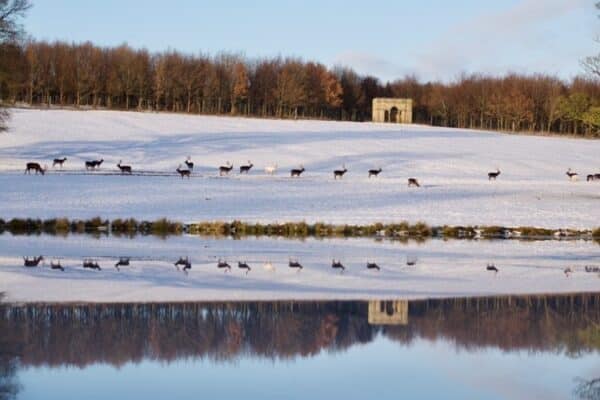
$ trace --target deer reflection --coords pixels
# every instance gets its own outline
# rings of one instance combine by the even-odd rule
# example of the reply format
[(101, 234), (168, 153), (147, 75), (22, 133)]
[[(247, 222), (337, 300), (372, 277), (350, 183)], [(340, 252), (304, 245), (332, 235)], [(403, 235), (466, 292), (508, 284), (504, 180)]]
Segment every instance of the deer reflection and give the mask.
[(23, 257), (25, 267), (37, 267), (42, 260), (44, 259), (43, 256), (39, 255), (41, 256), (31, 258), (27, 257)]

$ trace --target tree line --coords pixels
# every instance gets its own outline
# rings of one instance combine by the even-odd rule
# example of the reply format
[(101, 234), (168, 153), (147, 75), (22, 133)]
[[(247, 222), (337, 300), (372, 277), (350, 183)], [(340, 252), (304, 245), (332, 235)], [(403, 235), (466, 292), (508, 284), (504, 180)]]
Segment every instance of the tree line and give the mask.
[(6, 43), (0, 47), (0, 101), (10, 104), (47, 105), (179, 112), (205, 114), (224, 114), (282, 118), (312, 118), (357, 121), (370, 121), (372, 99), (376, 97), (413, 98), (413, 122), (439, 126), (510, 131), (538, 131), (592, 136), (600, 134), (600, 82), (594, 75), (577, 77), (569, 81), (545, 74), (492, 76), (481, 74), (463, 75), (451, 83), (433, 82), (423, 83), (411, 75), (386, 84), (371, 76), (361, 76), (351, 69), (343, 67), (328, 68), (320, 63), (293, 58), (250, 59), (238, 54), (223, 53), (212, 56), (202, 54), (192, 55), (172, 50), (156, 53), (143, 49), (135, 49), (125, 44), (117, 47), (100, 47), (89, 42), (76, 44), (61, 42), (31, 41), (24, 43)]
[(140, 362), (148, 358), (168, 362), (183, 358), (207, 358), (219, 363), (246, 357), (283, 360), (315, 356), (323, 352), (343, 352), (355, 345), (369, 343), (380, 335), (406, 345), (421, 339), (449, 341), (459, 350), (496, 348), (506, 351), (555, 352), (560, 350), (573, 357), (598, 351), (597, 326), (600, 321), (599, 294), (576, 294), (551, 296), (512, 296), (481, 298), (423, 300), (409, 302), (408, 325), (370, 325), (368, 321), (368, 302), (264, 302), (109, 304), (33, 304), (21, 305), (1, 304), (0, 309), (1, 347), (24, 366), (84, 366), (100, 362), (121, 366), (128, 362)]

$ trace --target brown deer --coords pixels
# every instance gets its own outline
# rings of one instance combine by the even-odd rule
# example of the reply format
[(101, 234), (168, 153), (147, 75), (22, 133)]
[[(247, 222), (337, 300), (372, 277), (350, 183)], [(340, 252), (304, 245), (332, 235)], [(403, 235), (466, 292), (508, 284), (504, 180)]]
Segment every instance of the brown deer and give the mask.
[(24, 257), (24, 266), (27, 267), (37, 267), (42, 260), (43, 260), (43, 256), (39, 256), (31, 259), (27, 257)]
[(217, 268), (222, 269), (226, 272), (232, 271), (231, 270), (231, 266), (226, 262), (219, 259), (217, 264)]
[(86, 170), (94, 170), (100, 167), (101, 165), (104, 161), (104, 159), (99, 160), (85, 161), (85, 166)]
[(253, 166), (253, 165), (249, 159), (247, 165), (241, 165), (239, 171), (240, 174), (244, 174), (242, 173), (248, 174), (250, 170)]
[(187, 177), (189, 179), (191, 175), (191, 170), (189, 169), (181, 169), (181, 165), (179, 165), (179, 166), (176, 170), (176, 172), (180, 174), (181, 178)]
[(194, 166), (194, 164), (191, 160), (191, 156), (188, 156), (186, 160), (184, 161), (186, 165), (189, 170), (193, 170)]
[(86, 269), (90, 269), (100, 271), (101, 269), (101, 268), (97, 262), (87, 259), (83, 261), (83, 268)]
[(600, 173), (598, 174), (591, 174), (587, 175), (587, 179), (586, 179), (588, 182), (598, 180), (600, 180)]
[(300, 168), (295, 168), (290, 170), (291, 177), (300, 177), (300, 176), (305, 170), (306, 169), (302, 166), (304, 165), (300, 165)]
[(247, 275), (248, 274), (250, 270), (251, 272), (251, 267), (245, 262), (238, 262), (238, 268), (245, 270)]
[(415, 178), (408, 178), (408, 187), (420, 187), (420, 185), (417, 179)]
[(294, 268), (298, 270), (298, 271), (303, 269), (303, 267), (297, 260), (293, 260), (293, 262), (290, 258), (288, 265), (290, 268)]
[(192, 267), (191, 261), (187, 260), (184, 265), (182, 269), (185, 274), (187, 275), (188, 272)]
[(57, 261), (56, 263), (53, 261), (51, 261), (51, 269), (54, 270), (59, 270), (64, 271), (64, 269), (61, 264), (60, 261)]
[(494, 180), (494, 182), (501, 173), (501, 171), (497, 168), (498, 169), (494, 172), (488, 172), (488, 179), (489, 181)]
[(42, 168), (40, 164), (35, 162), (30, 162), (26, 164), (26, 168), (25, 173), (30, 175), (31, 171), (35, 171), (36, 175), (39, 173), (43, 175), (45, 174), (46, 168)]
[(371, 178), (372, 176), (376, 177), (382, 172), (382, 168), (380, 167), (377, 169), (370, 169), (368, 172), (368, 177)]
[(375, 270), (379, 271), (380, 269), (380, 267), (375, 263), (367, 262), (367, 269), (372, 270), (374, 269)]
[(498, 269), (494, 264), (487, 264), (486, 270), (488, 271), (492, 271), (496, 274), (497, 274), (499, 270)]
[(130, 264), (130, 258), (128, 257), (120, 257), (119, 261), (115, 264), (115, 268), (120, 271), (120, 268), (118, 267), (125, 266), (129, 266)]
[(335, 269), (339, 269), (342, 273), (345, 271), (345, 267), (344, 266), (341, 262), (341, 261), (333, 259), (332, 261), (331, 268)]
[(567, 168), (569, 169), (566, 172), (566, 174), (571, 181), (577, 180), (578, 176), (578, 173), (571, 170), (571, 168)]
[(117, 165), (117, 166), (122, 174), (132, 174), (132, 167), (128, 165), (122, 165), (122, 163), (121, 159)]
[(67, 159), (67, 157), (62, 157), (64, 158), (55, 158), (53, 161), (52, 167), (54, 168), (57, 165), (59, 165), (61, 169), (62, 168), (64, 163)]
[(220, 166), (219, 169), (219, 176), (229, 175), (230, 171), (232, 170), (234, 166), (227, 161), (226, 165), (224, 166)]
[(184, 266), (188, 264), (189, 262), (189, 261), (188, 257), (180, 257), (174, 264), (174, 265), (179, 271), (179, 266)]
[(342, 169), (334, 170), (334, 180), (337, 180), (338, 178), (342, 179), (344, 175), (347, 171), (347, 169), (344, 164), (342, 168), (344, 169)]

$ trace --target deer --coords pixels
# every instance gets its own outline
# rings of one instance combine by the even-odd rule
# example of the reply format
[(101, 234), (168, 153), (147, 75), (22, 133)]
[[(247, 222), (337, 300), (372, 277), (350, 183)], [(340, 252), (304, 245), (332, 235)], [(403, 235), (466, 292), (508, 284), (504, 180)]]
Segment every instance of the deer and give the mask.
[(563, 271), (563, 272), (567, 278), (568, 277), (573, 273), (573, 271), (571, 267), (566, 267)]
[(180, 175), (182, 179), (185, 177), (186, 177), (189, 179), (191, 175), (191, 170), (189, 169), (182, 169), (180, 164), (176, 170), (176, 172)]
[(24, 266), (27, 267), (37, 267), (42, 260), (44, 259), (43, 256), (40, 255), (40, 256), (32, 258), (24, 257)]
[(344, 175), (347, 171), (347, 169), (345, 166), (345, 164), (343, 164), (343, 166), (341, 170), (340, 169), (336, 170), (333, 171), (334, 175), (334, 180), (337, 180), (338, 178), (342, 179)]
[(488, 271), (492, 271), (496, 274), (497, 274), (499, 270), (498, 269), (494, 264), (487, 264), (486, 270)]
[(64, 163), (67, 159), (67, 157), (62, 157), (64, 158), (54, 158), (52, 166), (53, 168), (57, 165), (59, 165), (62, 170), (62, 168)]
[(117, 165), (117, 166), (122, 174), (127, 174), (131, 175), (132, 173), (132, 167), (128, 165), (122, 165), (122, 161), (121, 159)]
[(85, 161), (85, 166), (86, 170), (94, 170), (100, 167), (101, 165), (104, 161), (104, 159), (99, 160)]
[(185, 274), (187, 275), (188, 271), (192, 268), (192, 265), (190, 261), (189, 260), (185, 260), (187, 261), (185, 262), (182, 269)]
[(221, 176), (228, 175), (233, 168), (234, 166), (228, 161), (227, 161), (225, 166), (220, 166), (219, 169), (219, 176)]
[(184, 266), (189, 263), (189, 261), (188, 257), (179, 257), (179, 258), (174, 264), (174, 265), (179, 271), (179, 266)]
[(30, 171), (35, 171), (36, 176), (39, 172), (39, 174), (44, 175), (46, 170), (46, 168), (42, 168), (40, 164), (35, 162), (28, 162), (26, 165), (25, 174), (29, 174), (32, 172)]
[(115, 268), (120, 271), (120, 266), (129, 266), (130, 264), (130, 258), (128, 257), (120, 257), (119, 261), (115, 264)]
[(586, 179), (588, 182), (598, 180), (600, 180), (600, 173), (598, 174), (591, 174), (587, 175), (587, 179)]
[(101, 268), (97, 262), (89, 259), (85, 259), (83, 262), (83, 268), (86, 269), (98, 270), (99, 272), (101, 269)]
[(238, 262), (238, 268), (242, 269), (246, 271), (246, 273), (247, 275), (250, 270), (251, 272), (251, 267), (245, 262)]
[(407, 257), (406, 264), (408, 266), (415, 266), (417, 263), (417, 258), (411, 258)]
[(225, 270), (223, 271), (225, 272), (230, 272), (231, 270), (231, 266), (226, 262), (219, 259), (217, 264), (217, 268)]
[(193, 170), (194, 166), (194, 164), (191, 160), (191, 156), (188, 156), (186, 160), (184, 162), (189, 170)]
[(380, 269), (380, 267), (375, 263), (367, 262), (366, 268), (370, 270), (375, 270), (379, 271)]
[(415, 178), (408, 178), (408, 186), (409, 188), (414, 186), (415, 187), (420, 187), (420, 185), (417, 179)]
[(300, 176), (305, 170), (306, 169), (302, 166), (304, 165), (300, 165), (300, 168), (295, 168), (291, 169), (290, 173), (291, 177), (300, 177)]
[(270, 175), (274, 175), (276, 172), (278, 168), (278, 166), (277, 164), (273, 164), (271, 165), (267, 165), (269, 166), (265, 167), (265, 173), (269, 174)]
[(250, 170), (253, 166), (253, 165), (250, 160), (248, 160), (248, 164), (245, 165), (241, 165), (239, 169), (239, 173), (242, 174), (248, 174)]
[(578, 173), (571, 170), (571, 168), (567, 168), (569, 169), (566, 172), (566, 174), (571, 181), (577, 180), (578, 176)]
[(296, 260), (294, 260), (290, 259), (288, 264), (289, 268), (294, 268), (298, 270), (299, 271), (303, 269), (303, 266)]
[(345, 271), (345, 267), (344, 266), (341, 262), (341, 261), (333, 259), (332, 261), (331, 268), (336, 269), (340, 269), (342, 273)]
[(489, 181), (494, 180), (494, 182), (501, 173), (501, 171), (497, 168), (495, 172), (488, 172), (488, 179)]
[(275, 271), (275, 268), (271, 261), (268, 261), (263, 264), (263, 269), (265, 269), (267, 271), (271, 272)]
[(370, 169), (368, 172), (368, 177), (371, 178), (372, 176), (376, 177), (382, 172), (382, 168), (380, 167), (377, 169)]
[(600, 267), (598, 266), (592, 266), (586, 265), (585, 268), (585, 272), (588, 273), (600, 273)]
[(64, 272), (64, 266), (63, 268), (59, 260), (55, 263), (54, 261), (51, 261), (51, 269), (54, 270), (59, 270)]

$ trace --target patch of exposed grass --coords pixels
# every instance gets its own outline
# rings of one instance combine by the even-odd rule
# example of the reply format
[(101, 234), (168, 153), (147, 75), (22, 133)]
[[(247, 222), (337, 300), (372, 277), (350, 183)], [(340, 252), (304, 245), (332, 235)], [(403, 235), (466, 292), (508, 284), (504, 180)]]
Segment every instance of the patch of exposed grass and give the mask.
[(527, 227), (520, 227), (515, 230), (520, 232), (522, 237), (529, 237), (533, 238), (540, 237), (549, 237), (553, 236), (554, 232), (553, 230), (544, 228), (540, 228), (525, 226)]
[(112, 221), (110, 225), (112, 233), (118, 235), (127, 235), (132, 236), (138, 233), (139, 226), (139, 222), (132, 218), (128, 219), (117, 219)]
[(483, 237), (490, 238), (501, 238), (505, 236), (505, 234), (506, 228), (499, 226), (488, 226), (484, 227), (481, 227), (481, 234)]

